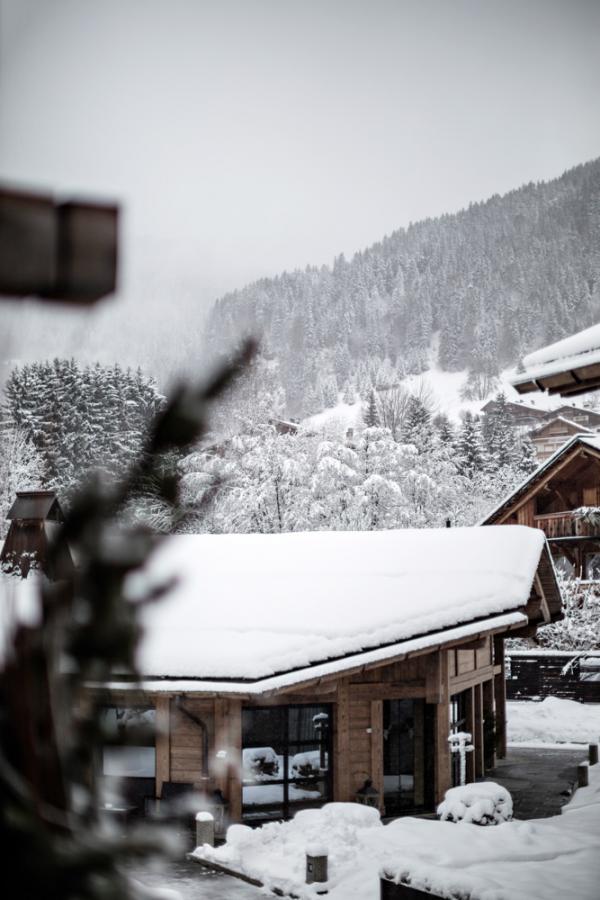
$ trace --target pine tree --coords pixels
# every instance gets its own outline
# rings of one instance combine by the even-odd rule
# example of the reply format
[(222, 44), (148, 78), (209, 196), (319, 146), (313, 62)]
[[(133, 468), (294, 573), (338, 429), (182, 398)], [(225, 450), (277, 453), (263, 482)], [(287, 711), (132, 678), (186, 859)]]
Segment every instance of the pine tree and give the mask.
[(363, 416), (365, 424), (368, 428), (379, 426), (379, 416), (377, 406), (377, 400), (375, 391), (373, 388), (370, 393), (368, 401)]

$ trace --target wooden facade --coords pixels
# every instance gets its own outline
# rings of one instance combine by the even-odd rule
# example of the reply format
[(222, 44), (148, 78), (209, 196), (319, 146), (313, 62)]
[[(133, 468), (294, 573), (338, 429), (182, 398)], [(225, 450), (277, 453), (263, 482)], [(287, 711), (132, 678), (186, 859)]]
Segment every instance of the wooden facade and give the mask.
[(542, 463), (546, 461), (570, 439), (577, 434), (584, 432), (594, 434), (592, 430), (573, 421), (557, 416), (530, 432), (529, 436), (535, 448), (538, 461)]
[[(153, 796), (163, 798), (166, 785), (187, 785), (209, 795), (218, 789), (227, 800), (229, 821), (255, 821), (282, 817), (280, 806), (270, 807), (263, 816), (245, 802), (248, 782), (244, 781), (243, 752), (245, 748), (243, 720), (249, 711), (326, 707), (331, 715), (328, 772), (331, 788), (320, 798), (287, 803), (284, 814), (292, 815), (297, 809), (330, 801), (353, 801), (368, 778), (378, 792), (381, 813), (391, 815), (433, 811), (453, 782), (453, 765), (448, 738), (453, 726), (453, 708), (460, 706), (466, 722), (459, 727), (472, 733), (475, 750), (467, 757), (467, 774), (469, 781), (481, 776), (506, 752), (506, 701), (503, 642), (506, 631), (496, 634), (484, 634), (468, 642), (455, 642), (414, 656), (331, 676), (265, 695), (228, 696), (224, 695), (204, 696), (188, 691), (183, 696), (167, 690), (142, 692), (114, 690), (105, 694), (105, 703), (119, 707), (155, 707), (157, 726)], [(409, 714), (404, 727), (404, 756), (391, 757), (386, 747), (395, 735), (386, 723), (392, 704), (403, 705)], [(291, 794), (299, 782), (290, 782), (286, 790)]]
[(542, 529), (547, 537), (555, 563), (575, 577), (593, 581), (600, 580), (600, 524), (581, 515), (581, 507), (600, 507), (600, 439), (575, 436), (511, 496), (485, 520), (485, 525), (518, 524)]

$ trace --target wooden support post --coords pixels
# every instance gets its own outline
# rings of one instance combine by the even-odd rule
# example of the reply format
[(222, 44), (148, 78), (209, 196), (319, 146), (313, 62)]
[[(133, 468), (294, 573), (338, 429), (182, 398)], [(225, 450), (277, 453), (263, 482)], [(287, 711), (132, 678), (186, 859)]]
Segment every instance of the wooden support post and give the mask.
[(466, 783), (474, 782), (476, 769), (477, 740), (475, 706), (475, 688), (471, 687), (466, 693), (467, 700), (466, 707), (466, 716), (467, 720), (466, 725), (466, 731), (471, 734), (471, 744), (476, 748), (466, 754)]
[(496, 635), (494, 638), (494, 665), (500, 665), (500, 671), (494, 678), (495, 716), (496, 740), (496, 754), (498, 758), (505, 758), (506, 754), (507, 740), (506, 713), (506, 691), (505, 668), (504, 643), (503, 637)]
[(437, 665), (438, 669), (439, 699), (436, 705), (434, 728), (435, 732), (435, 764), (434, 768), (435, 778), (435, 803), (440, 803), (444, 798), (445, 793), (451, 785), (451, 764), (448, 738), (450, 727), (449, 696), (448, 651), (442, 650), (437, 653), (438, 659)]
[(334, 800), (341, 802), (351, 801), (350, 790), (350, 688), (347, 681), (342, 680), (338, 684), (335, 724), (335, 739), (334, 743), (335, 751), (334, 782)]
[(371, 777), (374, 787), (379, 793), (379, 808), (380, 812), (384, 813), (384, 780), (383, 757), (384, 750), (383, 745), (383, 700), (373, 700), (370, 705), (371, 749)]
[(242, 768), (242, 701), (233, 699), (229, 703), (229, 753), (228, 762), (229, 766), (228, 777), (228, 789), (227, 796), (229, 803), (229, 817), (232, 823), (240, 822), (242, 818), (242, 782), (241, 778)]
[(484, 717), (483, 708), (483, 687), (481, 683), (474, 686), (473, 690), (474, 712), (474, 731), (473, 742), (475, 749), (473, 752), (475, 776), (477, 778), (483, 776), (485, 771), (484, 754), (484, 736), (483, 721)]
[(484, 728), (484, 768), (490, 769), (496, 767), (496, 751), (495, 740), (490, 736), (492, 735), (491, 728), (494, 721), (494, 683), (493, 678), (484, 682), (482, 686), (483, 702)]
[(209, 753), (209, 773), (216, 789), (222, 790), (223, 795), (227, 797), (228, 785), (228, 765), (227, 756), (229, 748), (228, 707), (229, 701), (224, 699), (214, 699), (215, 745)]
[(157, 696), (156, 701), (156, 715), (155, 752), (156, 756), (155, 773), (155, 798), (160, 799), (164, 782), (170, 781), (170, 698), (166, 696)]

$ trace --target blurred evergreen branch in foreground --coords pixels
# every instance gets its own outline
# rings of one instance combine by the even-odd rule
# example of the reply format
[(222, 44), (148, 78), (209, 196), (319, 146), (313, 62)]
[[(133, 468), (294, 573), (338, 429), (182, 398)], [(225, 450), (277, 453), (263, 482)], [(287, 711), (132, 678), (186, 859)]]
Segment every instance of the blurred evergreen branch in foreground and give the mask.
[[(209, 407), (247, 366), (256, 348), (248, 341), (233, 359), (202, 386), (181, 385), (155, 421), (145, 448), (122, 483), (107, 489), (96, 478), (75, 497), (50, 553), (57, 580), (44, 582), (41, 599), (41, 620), (38, 626), (18, 624), (10, 651), (3, 662), (0, 690), (0, 842), (7, 865), (5, 887), (20, 898), (74, 900), (132, 900), (140, 897), (140, 886), (130, 883), (123, 864), (137, 857), (169, 850), (164, 832), (146, 825), (125, 835), (102, 824), (99, 816), (101, 801), (93, 774), (103, 747), (111, 739), (104, 733), (99, 701), (85, 688), (88, 683), (108, 681), (115, 670), (136, 681), (136, 646), (140, 636), (139, 604), (155, 601), (170, 588), (167, 583), (135, 604), (124, 598), (124, 581), (130, 573), (141, 568), (160, 538), (146, 527), (128, 523), (123, 511), (140, 484), (151, 481), (161, 500), (177, 508), (177, 479), (163, 463), (166, 453), (191, 449), (206, 433)], [(64, 564), (71, 550), (77, 567)]]

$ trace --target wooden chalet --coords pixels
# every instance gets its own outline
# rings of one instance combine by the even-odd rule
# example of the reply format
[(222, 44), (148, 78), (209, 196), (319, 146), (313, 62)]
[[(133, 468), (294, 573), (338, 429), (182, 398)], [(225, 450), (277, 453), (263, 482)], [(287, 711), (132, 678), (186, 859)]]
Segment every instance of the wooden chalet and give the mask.
[(561, 416), (556, 416), (528, 433), (535, 448), (538, 462), (542, 463), (547, 460), (571, 438), (581, 433), (594, 434), (593, 430)]
[(506, 749), (504, 637), (530, 634), (540, 625), (560, 617), (560, 597), (545, 540), (535, 529), (474, 528), (409, 531), (263, 535), (189, 535), (166, 538), (150, 564), (143, 583), (148, 586), (176, 573), (180, 579), (168, 598), (147, 608), (146, 635), (139, 654), (143, 681), (135, 685), (116, 675), (110, 684), (96, 686), (106, 705), (106, 717), (119, 729), (143, 717), (156, 719), (156, 742), (148, 747), (107, 748), (104, 757), (105, 782), (121, 776), (132, 803), (169, 797), (186, 788), (220, 794), (228, 805), (228, 820), (255, 823), (292, 816), (296, 810), (333, 801), (352, 801), (368, 779), (377, 791), (376, 802), (387, 815), (431, 812), (458, 777), (458, 761), (450, 752), (449, 732), (471, 731), (475, 749), (467, 758), (469, 781), (482, 775)]
[(516, 524), (541, 529), (546, 536), (555, 562), (561, 569), (585, 580), (600, 580), (600, 524), (596, 523), (593, 515), (586, 515), (586, 509), (600, 507), (600, 435), (579, 434), (572, 437), (492, 512), (482, 524), (489, 525)]
[(26, 578), (31, 566), (41, 569), (52, 578), (58, 577), (58, 570), (66, 567), (66, 572), (72, 572), (73, 563), (69, 556), (50, 563), (48, 551), (53, 534), (63, 521), (63, 513), (54, 491), (42, 490), (25, 490), (18, 492), (15, 500), (7, 515), (10, 525), (7, 536), (0, 550), (0, 564), (5, 572), (11, 572), (17, 568), (22, 576)]

